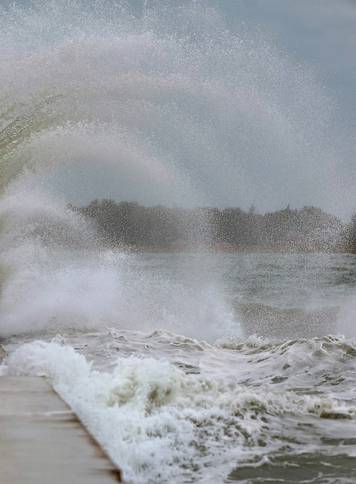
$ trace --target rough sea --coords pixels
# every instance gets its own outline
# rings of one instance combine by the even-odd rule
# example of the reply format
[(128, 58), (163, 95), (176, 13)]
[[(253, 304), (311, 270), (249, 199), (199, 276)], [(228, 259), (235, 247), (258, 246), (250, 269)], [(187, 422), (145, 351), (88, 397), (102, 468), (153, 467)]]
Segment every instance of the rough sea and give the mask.
[[(116, 287), (103, 288), (104, 306), (109, 304), (108, 297), (120, 308), (122, 320), (94, 329), (75, 329), (81, 322), (68, 318), (68, 329), (58, 331), (53, 320), (53, 330), (40, 330), (36, 334), (7, 337), (3, 343), (9, 354), (1, 372), (12, 375), (46, 375), (122, 469), (126, 478), (138, 483), (178, 482), (315, 483), (353, 483), (356, 478), (356, 341), (354, 328), (356, 272), (356, 257), (351, 255), (285, 254), (223, 254), (215, 256), (160, 254), (109, 254), (116, 262)], [(82, 282), (57, 296), (59, 318), (62, 322), (66, 313), (75, 314), (76, 308), (68, 304), (83, 287)], [(197, 288), (195, 278), (188, 279), (182, 267), (199, 267), (220, 281), (219, 289), (205, 278), (206, 283)], [(141, 279), (123, 305), (120, 283), (127, 284), (129, 271)], [(48, 291), (56, 289), (64, 277), (82, 276), (79, 268), (73, 268), (71, 273), (59, 270)], [(25, 300), (23, 309), (29, 321), (32, 317), (30, 305)], [(92, 308), (89, 296), (87, 311), (104, 313), (106, 308)], [(35, 306), (40, 294), (33, 293), (32, 299)], [(91, 277), (84, 273), (89, 291)], [(116, 308), (106, 307), (108, 313)]]
[(103, 198), (177, 207), (240, 207), (247, 209), (257, 199), (263, 202), (256, 208), (263, 213), (293, 203), (320, 204), (331, 212), (352, 206), (352, 180), (341, 180), (337, 167), (347, 166), (345, 137), (341, 137), (332, 97), (319, 81), (315, 70), (287, 54), (263, 28), (226, 18), (219, 9), (223, 2), (197, 1), (17, 0), (0, 4), (0, 340), (8, 355), (1, 367), (2, 375), (45, 375), (123, 471), (125, 479), (134, 483), (356, 483), (356, 256), (339, 254), (215, 253), (135, 253), (108, 246), (97, 235), (95, 227), (70, 208)]

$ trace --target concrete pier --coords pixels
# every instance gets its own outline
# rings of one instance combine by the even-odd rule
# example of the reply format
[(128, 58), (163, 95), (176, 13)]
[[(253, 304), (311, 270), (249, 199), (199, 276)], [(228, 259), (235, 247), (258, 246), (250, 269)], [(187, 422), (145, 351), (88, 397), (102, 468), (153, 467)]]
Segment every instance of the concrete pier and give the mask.
[(120, 471), (115, 467), (96, 442), (86, 430), (72, 410), (68, 406), (56, 393), (44, 378), (20, 377), (1, 376), (0, 382), (0, 484), (37, 484), (41, 483), (62, 484), (111, 484), (115, 482), (122, 482)]

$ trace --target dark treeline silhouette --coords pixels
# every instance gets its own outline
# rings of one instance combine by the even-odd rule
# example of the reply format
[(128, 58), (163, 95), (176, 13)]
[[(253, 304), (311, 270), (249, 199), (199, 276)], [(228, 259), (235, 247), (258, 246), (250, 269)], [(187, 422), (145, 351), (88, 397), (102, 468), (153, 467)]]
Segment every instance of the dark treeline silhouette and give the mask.
[(285, 250), (308, 251), (352, 251), (356, 246), (356, 215), (349, 224), (343, 224), (338, 218), (310, 205), (300, 209), (287, 208), (275, 212), (260, 214), (252, 207), (247, 211), (237, 208), (194, 208), (190, 209), (170, 208), (162, 206), (146, 207), (133, 202), (119, 202), (105, 199), (92, 201), (89, 206), (74, 209), (94, 221), (101, 236), (108, 245), (131, 247), (142, 249), (177, 250), (199, 246), (224, 250)]

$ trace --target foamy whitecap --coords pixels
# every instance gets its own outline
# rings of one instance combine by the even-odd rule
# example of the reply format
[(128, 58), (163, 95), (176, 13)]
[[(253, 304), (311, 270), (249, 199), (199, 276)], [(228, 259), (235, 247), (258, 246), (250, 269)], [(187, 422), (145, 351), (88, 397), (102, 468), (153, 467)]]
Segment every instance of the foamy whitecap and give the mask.
[[(345, 155), (349, 150), (343, 135), (334, 147), (338, 132), (331, 99), (310, 71), (281, 52), (258, 31), (241, 26), (233, 30), (207, 2), (168, 2), (169, 8), (161, 8), (164, 2), (146, 2), (143, 11), (130, 10), (130, 2), (63, 0), (57, 2), (37, 1), (0, 8), (0, 248), (0, 337), (19, 335), (5, 341), (10, 355), (0, 371), (1, 375), (46, 375), (133, 482), (221, 482), (227, 479), (259, 479), (265, 469), (271, 481), (302, 471), (301, 479), (335, 482), (343, 472), (345, 482), (355, 482), (355, 341), (324, 335), (338, 330), (329, 303), (338, 310), (345, 294), (352, 295), (355, 282), (353, 256), (331, 255), (227, 254), (223, 255), (127, 254), (105, 246), (92, 225), (68, 206), (103, 197), (179, 206), (247, 206), (263, 199), (263, 211), (299, 201), (301, 186), (309, 204), (321, 201), (332, 212), (344, 210), (344, 199), (355, 191), (350, 180), (342, 177)], [(240, 303), (246, 302), (256, 316), (270, 315), (269, 321), (244, 321)], [(344, 327), (353, 335), (353, 307)], [(39, 332), (47, 340), (21, 345)], [(240, 335), (256, 332), (265, 336), (243, 340)], [(347, 278), (334, 273), (335, 264)], [(63, 334), (49, 343), (53, 332)], [(311, 317), (314, 306), (323, 308)]]
[[(284, 431), (291, 432), (300, 419), (310, 417), (314, 425), (319, 425), (312, 419), (354, 419), (356, 408), (348, 403), (317, 395), (303, 395), (294, 391), (282, 391), (269, 385), (248, 385), (239, 383), (239, 368), (234, 380), (229, 371), (225, 374), (222, 365), (217, 376), (204, 369), (199, 374), (187, 374), (164, 358), (131, 357), (117, 359), (111, 372), (94, 370), (85, 358), (70, 347), (53, 342), (49, 343), (39, 341), (21, 346), (7, 359), (7, 372), (11, 375), (47, 375), (60, 393), (70, 404), (124, 472), (126, 477), (138, 482), (166, 482), (173, 478), (179, 482), (185, 479), (223, 479), (231, 465), (231, 458), (236, 462), (248, 458), (252, 450), (259, 447), (261, 454), (282, 449), (284, 444)], [(283, 432), (280, 425), (283, 420), (286, 426)]]

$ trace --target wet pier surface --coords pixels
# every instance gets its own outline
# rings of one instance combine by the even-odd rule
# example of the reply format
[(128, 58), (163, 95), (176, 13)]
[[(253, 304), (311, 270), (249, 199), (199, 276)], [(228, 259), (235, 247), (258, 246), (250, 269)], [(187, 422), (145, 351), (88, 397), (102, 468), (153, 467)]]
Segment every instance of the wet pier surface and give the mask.
[(0, 484), (37, 484), (41, 482), (55, 484), (110, 484), (121, 481), (121, 475), (96, 442), (85, 429), (75, 414), (50, 386), (44, 378), (20, 377), (11, 377), (1, 376), (0, 382)]

